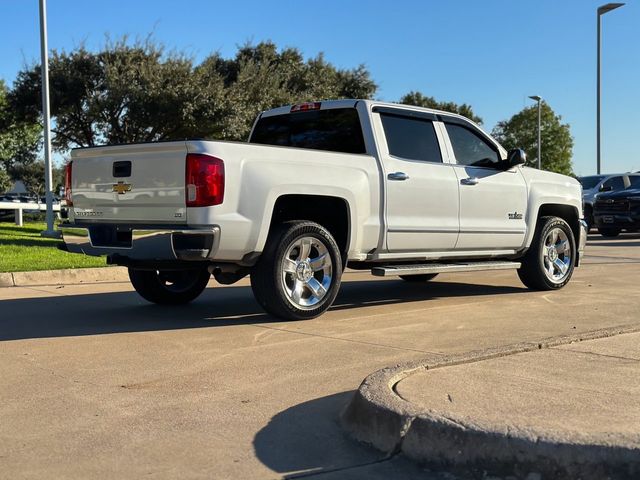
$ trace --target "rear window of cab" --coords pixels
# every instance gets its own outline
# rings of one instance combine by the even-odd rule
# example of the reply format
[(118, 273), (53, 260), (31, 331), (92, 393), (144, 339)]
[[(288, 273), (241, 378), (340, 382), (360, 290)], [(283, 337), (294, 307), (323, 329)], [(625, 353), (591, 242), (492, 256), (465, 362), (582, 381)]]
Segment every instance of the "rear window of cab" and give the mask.
[(356, 154), (364, 154), (366, 151), (361, 124), (357, 110), (351, 107), (296, 112), (260, 118), (256, 125), (249, 141), (251, 143), (302, 148)]

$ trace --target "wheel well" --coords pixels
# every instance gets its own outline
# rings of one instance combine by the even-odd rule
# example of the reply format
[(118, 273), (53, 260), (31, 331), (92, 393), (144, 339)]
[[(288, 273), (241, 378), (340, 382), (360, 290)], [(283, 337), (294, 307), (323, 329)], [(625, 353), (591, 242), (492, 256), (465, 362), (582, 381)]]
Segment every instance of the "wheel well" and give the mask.
[(285, 221), (296, 220), (307, 220), (315, 222), (321, 225), (331, 233), (345, 258), (348, 250), (350, 237), (349, 207), (347, 201), (342, 198), (316, 195), (286, 195), (278, 198), (274, 207), (271, 222), (271, 228)]
[(558, 204), (545, 204), (540, 207), (538, 214), (538, 219), (547, 216), (553, 216), (561, 218), (567, 222), (571, 228), (576, 242), (578, 242), (580, 237), (580, 227), (578, 210), (573, 206)]

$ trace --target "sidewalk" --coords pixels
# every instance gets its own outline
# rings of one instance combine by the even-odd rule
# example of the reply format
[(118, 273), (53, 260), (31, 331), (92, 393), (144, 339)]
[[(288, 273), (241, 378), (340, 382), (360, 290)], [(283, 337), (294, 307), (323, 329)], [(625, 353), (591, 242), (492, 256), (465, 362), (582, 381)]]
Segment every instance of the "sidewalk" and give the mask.
[(344, 424), (354, 437), (385, 451), (399, 451), (420, 462), (442, 466), (525, 476), (529, 472), (539, 473), (544, 478), (640, 478), (640, 334), (633, 328), (596, 331), (586, 336), (550, 340), (539, 345), (527, 344), (517, 345), (503, 351), (477, 352), (466, 357), (451, 357), (437, 364), (417, 364), (401, 366), (376, 372), (365, 380), (343, 416)]

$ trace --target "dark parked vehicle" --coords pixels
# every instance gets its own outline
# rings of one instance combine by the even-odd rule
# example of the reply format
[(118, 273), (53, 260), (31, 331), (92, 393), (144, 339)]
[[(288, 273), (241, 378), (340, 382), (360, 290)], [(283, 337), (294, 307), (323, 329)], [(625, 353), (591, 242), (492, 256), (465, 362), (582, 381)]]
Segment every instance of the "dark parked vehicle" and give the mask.
[(615, 191), (599, 194), (595, 200), (593, 213), (595, 224), (598, 229), (599, 233), (606, 237), (614, 237), (620, 234), (621, 230), (632, 231), (636, 231), (640, 230), (640, 176), (630, 176), (631, 183), (628, 188), (620, 191)]
[(595, 225), (593, 215), (593, 210), (594, 204), (599, 194), (606, 192), (619, 191), (630, 187), (633, 179), (637, 175), (626, 173), (621, 174), (613, 174), (597, 175), (577, 177), (582, 186), (583, 192), (583, 198), (584, 218), (587, 223), (589, 230)]

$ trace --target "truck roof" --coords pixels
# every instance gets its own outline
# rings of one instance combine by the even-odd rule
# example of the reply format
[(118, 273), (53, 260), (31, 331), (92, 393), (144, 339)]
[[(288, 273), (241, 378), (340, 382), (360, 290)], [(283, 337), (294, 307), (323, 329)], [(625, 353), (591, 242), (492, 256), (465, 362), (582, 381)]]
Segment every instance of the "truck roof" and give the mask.
[[(342, 99), (338, 100), (324, 100), (305, 103), (320, 103), (320, 110), (339, 108), (355, 108), (358, 103), (362, 102), (369, 107), (379, 106), (417, 111), (450, 116), (460, 118), (475, 124), (476, 123), (468, 118), (458, 114), (446, 111), (428, 108), (405, 104), (364, 99)], [(262, 112), (260, 117), (268, 117), (277, 115), (288, 114), (295, 105), (287, 105)]]

